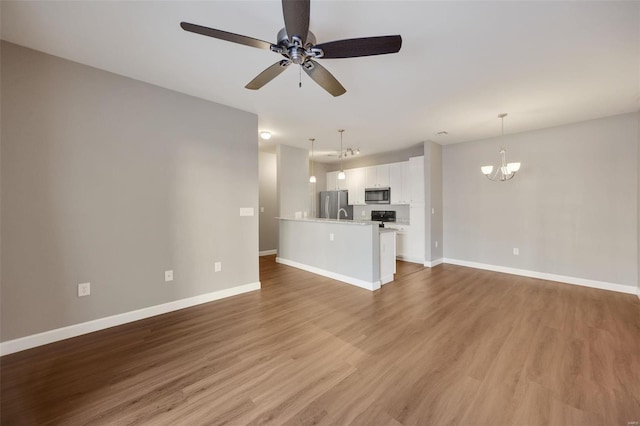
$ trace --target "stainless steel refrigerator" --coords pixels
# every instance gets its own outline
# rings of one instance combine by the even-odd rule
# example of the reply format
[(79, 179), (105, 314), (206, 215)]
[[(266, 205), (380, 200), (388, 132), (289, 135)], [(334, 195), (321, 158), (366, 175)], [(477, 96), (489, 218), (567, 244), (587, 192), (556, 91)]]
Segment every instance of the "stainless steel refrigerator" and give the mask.
[(338, 213), (340, 210), (340, 219), (353, 219), (353, 207), (348, 204), (348, 191), (344, 190), (339, 191), (324, 191), (319, 193), (318, 214), (318, 218), (325, 218), (338, 219)]

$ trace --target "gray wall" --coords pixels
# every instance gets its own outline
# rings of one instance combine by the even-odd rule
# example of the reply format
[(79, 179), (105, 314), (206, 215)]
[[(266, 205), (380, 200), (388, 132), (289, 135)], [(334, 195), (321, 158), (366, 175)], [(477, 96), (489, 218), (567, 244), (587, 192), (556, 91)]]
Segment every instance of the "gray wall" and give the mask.
[(277, 145), (277, 183), (279, 214), (280, 217), (294, 217), (296, 212), (305, 213), (309, 214), (310, 210), (309, 195), (309, 154), (307, 150), (284, 145)]
[[(2, 203), (2, 331), (2, 341), (258, 281), (258, 217), (239, 217), (239, 207), (258, 207), (257, 116), (3, 42), (2, 47), (2, 155), (1, 159)], [(77, 298), (77, 283), (91, 281), (91, 296)], [(174, 269), (174, 282), (164, 283), (164, 270)], [(214, 274), (213, 261), (222, 261), (222, 271)]]
[[(379, 233), (377, 225), (356, 225), (348, 223), (286, 220), (281, 220), (279, 225), (280, 239), (278, 257), (372, 283), (380, 280), (380, 250)], [(334, 240), (330, 240), (330, 234), (334, 234)], [(299, 237), (304, 234), (304, 238)]]
[(425, 260), (430, 261), (441, 259), (443, 256), (443, 218), (442, 163), (442, 146), (432, 141), (428, 141), (424, 143), (424, 165), (425, 187)]
[[(372, 166), (381, 164), (385, 164), (397, 162), (408, 161), (410, 157), (423, 156), (424, 152), (423, 142), (412, 147), (400, 150), (371, 155), (350, 157), (343, 162), (343, 169), (347, 169)], [(336, 171), (340, 169), (339, 161), (332, 163), (327, 163), (327, 172)]]
[(276, 218), (278, 215), (277, 192), (277, 167), (276, 154), (264, 152), (259, 152), (259, 201), (260, 207), (264, 212), (260, 211), (259, 228), (259, 251), (264, 251), (275, 250), (277, 247), (278, 220)]
[[(638, 279), (638, 113), (632, 113), (552, 128), (474, 142), (443, 146), (444, 256), (449, 258), (634, 286)], [(497, 163), (500, 145), (507, 147), (507, 161), (522, 161), (522, 168), (513, 180), (503, 183), (489, 181), (480, 173), (480, 166)], [(514, 247), (520, 248), (520, 256), (511, 254)]]

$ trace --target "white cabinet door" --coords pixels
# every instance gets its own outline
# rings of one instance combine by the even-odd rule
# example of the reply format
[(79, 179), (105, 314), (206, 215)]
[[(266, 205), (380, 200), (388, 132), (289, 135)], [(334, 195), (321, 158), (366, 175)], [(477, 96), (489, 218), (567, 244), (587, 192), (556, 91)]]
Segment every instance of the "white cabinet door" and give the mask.
[(410, 200), (411, 204), (418, 203), (424, 203), (424, 192), (425, 188), (424, 173), (424, 155), (419, 157), (411, 157), (409, 161), (410, 167), (411, 196)]
[(336, 185), (338, 190), (348, 190), (348, 177), (345, 171), (345, 179), (341, 179), (343, 180), (337, 178), (338, 172), (336, 172), (336, 180), (337, 184)]
[(403, 185), (402, 176), (402, 163), (393, 163), (389, 165), (389, 176), (390, 198), (390, 204), (402, 204)]
[(399, 231), (396, 236), (396, 256), (402, 259), (407, 258), (409, 251), (408, 244), (409, 242), (407, 237), (408, 233), (405, 231)]
[(337, 182), (337, 176), (338, 172), (328, 172), (326, 175), (326, 190), (329, 191), (334, 191), (338, 189)]
[(364, 178), (364, 169), (360, 168), (350, 169), (346, 171), (347, 177), (347, 188), (349, 196), (349, 205), (364, 205), (364, 188), (363, 184)]
[(409, 255), (410, 251), (409, 244), (410, 241), (408, 237), (410, 230), (410, 226), (404, 225), (391, 224), (387, 223), (385, 227), (397, 230), (396, 231), (396, 256), (401, 259), (409, 259)]
[(412, 203), (410, 207), (410, 221), (411, 225), (408, 234), (408, 248), (409, 252), (407, 257), (411, 260), (415, 262), (423, 263), (425, 255), (425, 241), (424, 237), (425, 231), (425, 209), (424, 204), (416, 204)]
[(369, 167), (365, 167), (364, 170), (364, 188), (374, 188), (376, 187), (377, 177), (377, 170), (376, 166), (371, 166)]
[(410, 204), (411, 194), (411, 188), (410, 169), (410, 165), (409, 161), (401, 162), (402, 174), (402, 192), (400, 197), (401, 201), (400, 204)]
[(390, 187), (390, 171), (389, 164), (385, 164), (376, 166), (376, 187)]

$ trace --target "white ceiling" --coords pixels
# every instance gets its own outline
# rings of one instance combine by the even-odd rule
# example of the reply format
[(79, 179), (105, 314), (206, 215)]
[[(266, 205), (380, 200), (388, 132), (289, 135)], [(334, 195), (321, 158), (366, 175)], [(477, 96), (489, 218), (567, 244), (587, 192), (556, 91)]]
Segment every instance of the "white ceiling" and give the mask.
[[(364, 155), (399, 149), (428, 140), (446, 144), (497, 136), (501, 130), (497, 114), (506, 111), (505, 134), (640, 110), (640, 2), (541, 2), (311, 1), (311, 28), (319, 43), (346, 38), (400, 34), (404, 43), (399, 54), (359, 58), (319, 60), (348, 89), (344, 96), (333, 98), (302, 73), (302, 88), (298, 88), (299, 69), (293, 66), (259, 91), (243, 89), (246, 83), (281, 57), (275, 53), (188, 33), (179, 28), (181, 20), (274, 42), (283, 21), (280, 2), (275, 1), (131, 1), (19, 1), (1, 1), (2, 39), (78, 62), (258, 114), (260, 130), (270, 130), (274, 136), (269, 143), (260, 142), (262, 148), (279, 143), (308, 148), (308, 138), (315, 137), (317, 151), (335, 150), (339, 145), (338, 128), (344, 128), (344, 146), (360, 147)], [(441, 129), (449, 132), (448, 136), (436, 136)]]

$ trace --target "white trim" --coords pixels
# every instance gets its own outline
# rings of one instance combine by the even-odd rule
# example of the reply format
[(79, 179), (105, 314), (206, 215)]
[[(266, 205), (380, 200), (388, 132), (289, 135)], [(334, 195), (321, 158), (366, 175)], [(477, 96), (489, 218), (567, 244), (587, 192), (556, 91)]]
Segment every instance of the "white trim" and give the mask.
[(260, 251), (259, 253), (259, 256), (264, 256), (277, 254), (277, 249), (273, 249), (271, 250)]
[(396, 259), (409, 262), (414, 263), (424, 264), (424, 260), (422, 260), (418, 258), (410, 257), (403, 255), (396, 255)]
[(427, 267), (434, 267), (438, 265), (443, 263), (443, 258), (441, 258), (431, 261), (424, 261), (424, 266)]
[(320, 275), (340, 281), (372, 291), (379, 289), (381, 285), (381, 281), (370, 282), (356, 278), (340, 274), (319, 268), (283, 258), (277, 256), (276, 262)]
[(385, 277), (381, 277), (381, 285), (387, 284), (388, 283), (394, 281), (394, 276), (395, 275), (391, 274)]
[(637, 295), (640, 300), (640, 287), (638, 287), (637, 291)]
[(200, 295), (153, 306), (81, 323), (11, 340), (0, 343), (0, 355), (4, 356), (13, 353), (62, 340), (120, 325), (166, 313), (217, 300), (260, 289), (260, 282), (255, 282)]
[(511, 274), (546, 280), (600, 289), (630, 294), (635, 294), (635, 288), (625, 285), (574, 277), (553, 274), (494, 265), (479, 263), (456, 259), (444, 258), (444, 263), (450, 264)]

